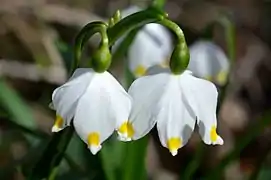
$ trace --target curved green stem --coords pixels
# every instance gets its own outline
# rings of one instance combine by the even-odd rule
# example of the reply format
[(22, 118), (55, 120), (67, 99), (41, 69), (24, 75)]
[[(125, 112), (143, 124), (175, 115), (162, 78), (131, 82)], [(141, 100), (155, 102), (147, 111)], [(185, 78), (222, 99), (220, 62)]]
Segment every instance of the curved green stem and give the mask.
[(108, 44), (108, 41), (106, 37), (105, 39), (107, 25), (103, 22), (99, 21), (95, 22), (92, 22), (87, 24), (78, 34), (75, 39), (74, 48), (74, 58), (70, 73), (71, 75), (78, 66), (81, 58), (83, 48), (91, 36), (92, 36), (97, 33), (100, 33), (102, 41), (101, 43), (106, 43), (106, 40)]
[(182, 30), (177, 24), (173, 22), (168, 19), (165, 18), (160, 21), (158, 23), (166, 27), (170, 30), (176, 35), (178, 43), (185, 43), (185, 38), (184, 34)]
[(141, 11), (128, 16), (121, 20), (112, 27), (108, 28), (107, 32), (109, 40), (109, 45), (112, 46), (118, 38), (130, 31), (146, 24), (151, 23), (156, 23), (162, 20), (167, 16), (166, 14), (154, 9), (146, 9), (148, 10)]

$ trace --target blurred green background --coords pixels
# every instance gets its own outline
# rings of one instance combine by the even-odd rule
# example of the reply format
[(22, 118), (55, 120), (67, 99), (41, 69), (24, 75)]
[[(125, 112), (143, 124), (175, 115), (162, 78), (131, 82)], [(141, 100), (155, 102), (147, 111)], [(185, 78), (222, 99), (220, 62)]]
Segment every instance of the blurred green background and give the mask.
[[(271, 179), (271, 116), (269, 112), (271, 105), (271, 1), (267, 0), (169, 0), (164, 2), (164, 8), (172, 20), (180, 25), (185, 34), (188, 46), (199, 39), (207, 38), (219, 45), (233, 62), (227, 86), (219, 88), (224, 100), (219, 104), (218, 119), (219, 131), (225, 142), (223, 146), (206, 146), (195, 132), (187, 145), (181, 149), (176, 157), (172, 157), (168, 150), (161, 146), (155, 129), (146, 137), (138, 141), (126, 143), (117, 141), (115, 136), (106, 141), (97, 156), (93, 156), (88, 150), (85, 144), (74, 134), (61, 162), (60, 166), (49, 172), (49, 179), (115, 180), (146, 180), (209, 179), (222, 179), (233, 180), (254, 179), (267, 180)], [(152, 0), (0, 0), (0, 180), (24, 180), (32, 173), (34, 168), (42, 157), (52, 135), (51, 130), (56, 113), (47, 106), (51, 100), (51, 94), (54, 89), (64, 83), (68, 77), (68, 70), (72, 61), (72, 46), (75, 35), (88, 22), (96, 20), (107, 20), (118, 9), (122, 10), (133, 4), (143, 8), (152, 4)], [(125, 60), (125, 50), (114, 57), (110, 71), (127, 87), (130, 75), (127, 71)], [(97, 38), (92, 38), (89, 42), (85, 55), (82, 61), (82, 66), (86, 65), (89, 55), (97, 45)], [(217, 22), (217, 18), (223, 13), (229, 22), (229, 26)], [(40, 173), (47, 173), (49, 167), (45, 162), (44, 167), (39, 168)]]

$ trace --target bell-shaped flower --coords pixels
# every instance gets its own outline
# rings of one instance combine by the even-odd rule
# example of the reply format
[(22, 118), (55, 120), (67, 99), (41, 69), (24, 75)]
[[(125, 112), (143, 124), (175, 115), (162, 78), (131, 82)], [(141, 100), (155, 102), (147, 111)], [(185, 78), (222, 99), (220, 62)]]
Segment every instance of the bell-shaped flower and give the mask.
[(196, 42), (189, 47), (190, 51), (190, 61), (188, 67), (188, 69), (192, 71), (195, 76), (209, 80), (219, 85), (224, 85), (226, 82), (228, 74), (229, 68), (229, 61), (227, 57), (221, 48), (215, 44), (213, 42), (204, 40), (201, 40)]
[(169, 69), (164, 69), (163, 71), (159, 70), (159, 73), (153, 73), (156, 71), (152, 71), (150, 75), (139, 78), (133, 82), (128, 92), (132, 96), (133, 100), (132, 110), (129, 119), (127, 127), (130, 133), (128, 138), (136, 140), (144, 136), (157, 124), (158, 133), (162, 145), (168, 149), (174, 157), (177, 153), (178, 149), (185, 145), (188, 141), (194, 129), (195, 124), (197, 124), (199, 128), (199, 132), (203, 141), (207, 144), (216, 144), (223, 145), (223, 139), (216, 133), (217, 125), (216, 111), (218, 94), (217, 90), (214, 84), (206, 80), (197, 78), (193, 76), (191, 71), (187, 70), (180, 75), (172, 74)]
[[(172, 40), (170, 32), (166, 28), (161, 25), (153, 23), (151, 23), (144, 26), (137, 34), (128, 50), (127, 55), (128, 65), (129, 69), (133, 74), (137, 78), (143, 76), (147, 72), (148, 68), (155, 65), (159, 65), (163, 66), (167, 64), (169, 58), (172, 51)], [(133, 13), (140, 11), (141, 9), (136, 6), (132, 6), (122, 11), (122, 16), (125, 17)], [(113, 47), (113, 51), (116, 49), (126, 36), (118, 40)]]
[(115, 129), (120, 129), (127, 124), (128, 117), (131, 109), (131, 98), (115, 78), (111, 74), (106, 71), (102, 73), (98, 73), (91, 69), (87, 68), (79, 68), (74, 73), (67, 83), (56, 89), (54, 91), (52, 95), (52, 105), (57, 114), (55, 123), (52, 129), (53, 132), (57, 132), (70, 125), (72, 118), (75, 130), (80, 137), (88, 146), (91, 152), (95, 154), (102, 148), (101, 144), (113, 133)]

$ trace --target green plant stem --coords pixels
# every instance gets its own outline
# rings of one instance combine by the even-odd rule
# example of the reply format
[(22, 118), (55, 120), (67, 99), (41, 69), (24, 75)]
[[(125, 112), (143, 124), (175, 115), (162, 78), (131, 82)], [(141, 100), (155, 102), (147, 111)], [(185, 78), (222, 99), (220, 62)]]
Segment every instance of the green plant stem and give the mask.
[(104, 37), (104, 29), (108, 28), (107, 27), (107, 25), (103, 22), (98, 21), (96, 22), (92, 22), (87, 24), (78, 34), (75, 39), (73, 55), (74, 55), (74, 58), (72, 66), (70, 71), (70, 75), (72, 75), (72, 74), (77, 67), (79, 66), (79, 62), (80, 62), (83, 49), (90, 37), (99, 32), (102, 37), (102, 41), (108, 39)]
[(219, 21), (224, 27), (225, 31), (225, 37), (227, 45), (228, 56), (231, 62), (231, 67), (232, 65), (235, 60), (236, 56), (235, 47), (236, 42), (234, 41), (236, 40), (235, 33), (235, 27), (233, 23), (231, 21), (227, 16), (223, 16)]
[(127, 32), (128, 32), (134, 29), (142, 26), (149, 23), (157, 23), (165, 18), (166, 14), (162, 13), (159, 11), (152, 9), (146, 9), (148, 10), (141, 11), (128, 16), (124, 18), (113, 26), (113, 27), (108, 28), (107, 32), (109, 40), (109, 44), (110, 46), (114, 44), (117, 39)]
[(39, 180), (44, 178), (45, 177), (51, 177), (56, 173), (58, 165), (60, 164), (66, 148), (73, 134), (73, 127), (67, 127), (62, 131), (58, 133), (53, 134), (53, 136), (51, 140), (47, 146), (41, 158), (37, 163), (35, 167), (33, 168), (32, 173), (28, 179), (31, 180)]

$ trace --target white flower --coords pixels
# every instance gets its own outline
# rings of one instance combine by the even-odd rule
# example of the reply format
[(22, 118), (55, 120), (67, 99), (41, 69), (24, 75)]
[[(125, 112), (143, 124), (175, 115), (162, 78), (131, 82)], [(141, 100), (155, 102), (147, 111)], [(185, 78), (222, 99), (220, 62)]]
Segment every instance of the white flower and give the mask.
[(101, 148), (101, 144), (112, 134), (115, 129), (119, 129), (121, 132), (123, 125), (125, 128), (131, 108), (131, 99), (130, 97), (118, 82), (110, 73), (106, 72), (102, 73), (98, 73), (91, 69), (87, 68), (79, 68), (74, 73), (67, 83), (56, 89), (52, 95), (52, 104), (54, 109), (56, 110), (57, 116), (55, 123), (52, 129), (53, 132), (57, 132), (70, 125), (72, 118), (76, 132), (80, 137), (88, 146), (91, 152), (95, 155)]
[[(127, 55), (128, 60), (129, 64), (128, 65), (131, 72), (133, 73), (135, 77), (140, 77), (144, 75), (149, 67), (156, 65), (160, 65), (162, 66), (166, 65), (171, 53), (172, 49), (172, 41), (171, 36), (167, 29), (161, 25), (153, 23), (151, 23), (144, 26), (137, 34), (131, 45), (128, 50)], [(141, 9), (135, 6), (132, 6), (122, 11), (122, 16), (125, 17), (133, 13), (140, 11)], [(125, 36), (117, 41), (113, 48), (113, 52), (117, 48)]]
[(221, 48), (212, 42), (210, 41), (201, 40), (193, 44), (189, 47), (190, 51), (190, 62), (188, 68), (188, 69), (192, 71), (195, 76), (209, 80), (214, 82), (219, 85), (224, 85), (226, 82), (228, 74), (229, 68), (229, 61), (227, 57)]
[(222, 138), (216, 133), (217, 123), (216, 112), (218, 93), (216, 87), (211, 82), (192, 76), (192, 72), (187, 70), (179, 75), (174, 75), (168, 69), (163, 72), (159, 69), (160, 73), (146, 76), (139, 78), (133, 82), (128, 92), (132, 96), (133, 100), (132, 110), (128, 121), (130, 129), (132, 129), (133, 134), (130, 138), (134, 140), (138, 139), (146, 135), (154, 126), (157, 122), (157, 127), (161, 144), (169, 149), (174, 157), (177, 153), (178, 149), (185, 145), (188, 141), (194, 129), (195, 123), (199, 126), (199, 132), (203, 140), (207, 144), (223, 144)]

